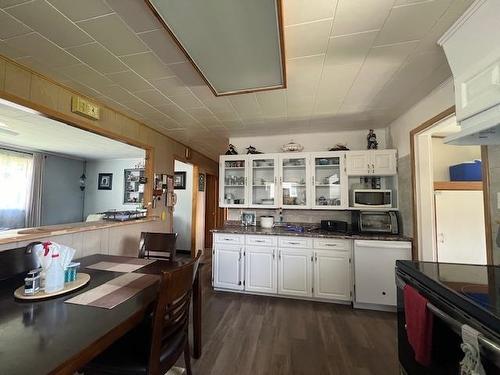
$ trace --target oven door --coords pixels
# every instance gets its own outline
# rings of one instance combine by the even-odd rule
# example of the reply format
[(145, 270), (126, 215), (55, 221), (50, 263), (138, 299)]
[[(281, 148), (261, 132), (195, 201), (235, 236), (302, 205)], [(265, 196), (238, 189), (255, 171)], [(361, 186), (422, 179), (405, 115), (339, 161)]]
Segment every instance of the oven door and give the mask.
[[(462, 340), (457, 331), (463, 323), (476, 328), (478, 324), (460, 315), (459, 311), (445, 302), (426, 288), (407, 275), (402, 273), (398, 270), (396, 275), (397, 293), (397, 307), (398, 355), (401, 368), (405, 374), (412, 375), (421, 374), (436, 375), (460, 373), (460, 361), (465, 357), (460, 347)], [(414, 360), (414, 352), (408, 341), (406, 330), (403, 289), (402, 288), (405, 283), (410, 284), (428, 299), (432, 307), (431, 311), (434, 315), (432, 350), (432, 364), (428, 367), (422, 366)], [(486, 348), (481, 345), (481, 361), (487, 374), (500, 374), (500, 353), (494, 348)], [(498, 341), (495, 345), (500, 348)]]

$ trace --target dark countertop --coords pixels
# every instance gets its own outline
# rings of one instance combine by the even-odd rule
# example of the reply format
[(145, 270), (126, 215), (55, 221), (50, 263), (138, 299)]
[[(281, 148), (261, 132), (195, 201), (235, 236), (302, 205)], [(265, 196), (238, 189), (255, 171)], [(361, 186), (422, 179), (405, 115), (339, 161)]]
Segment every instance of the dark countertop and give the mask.
[(331, 238), (357, 240), (372, 240), (395, 241), (412, 241), (412, 238), (402, 235), (380, 234), (369, 234), (347, 233), (332, 232), (314, 228), (318, 228), (312, 226), (306, 227), (304, 232), (296, 232), (290, 231), (285, 227), (276, 227), (269, 229), (263, 228), (256, 226), (245, 227), (240, 225), (231, 224), (227, 224), (222, 227), (212, 230), (213, 233), (246, 234), (244, 235), (267, 235), (290, 236), (302, 237), (321, 238)]

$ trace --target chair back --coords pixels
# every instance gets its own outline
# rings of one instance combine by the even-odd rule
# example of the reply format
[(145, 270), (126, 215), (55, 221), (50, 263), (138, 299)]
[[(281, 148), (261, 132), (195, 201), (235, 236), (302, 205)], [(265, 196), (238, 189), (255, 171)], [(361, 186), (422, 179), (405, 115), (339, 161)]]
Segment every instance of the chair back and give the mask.
[[(176, 255), (176, 245), (177, 233), (164, 233), (146, 232), (142, 232), (139, 245), (139, 258), (148, 258), (152, 256), (155, 258), (167, 258), (174, 262)], [(152, 255), (150, 252), (157, 253)]]
[(152, 334), (152, 338), (149, 362), (149, 373), (154, 374), (165, 374), (171, 364), (161, 362), (162, 353), (167, 350), (169, 339), (181, 333), (186, 334), (186, 341), (188, 336), (189, 314), (189, 308), (193, 285), (202, 252), (198, 251), (196, 258), (180, 268), (170, 272), (162, 272), (159, 293), (153, 316)]

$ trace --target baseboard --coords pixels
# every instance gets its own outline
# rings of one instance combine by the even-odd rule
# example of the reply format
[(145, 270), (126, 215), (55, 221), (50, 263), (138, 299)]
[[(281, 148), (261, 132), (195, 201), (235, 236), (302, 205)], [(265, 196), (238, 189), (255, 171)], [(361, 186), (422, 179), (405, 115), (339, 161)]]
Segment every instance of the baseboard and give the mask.
[(354, 308), (357, 309), (373, 310), (380, 311), (392, 312), (396, 312), (397, 310), (396, 306), (384, 305), (373, 304), (359, 303), (354, 302), (353, 305)]

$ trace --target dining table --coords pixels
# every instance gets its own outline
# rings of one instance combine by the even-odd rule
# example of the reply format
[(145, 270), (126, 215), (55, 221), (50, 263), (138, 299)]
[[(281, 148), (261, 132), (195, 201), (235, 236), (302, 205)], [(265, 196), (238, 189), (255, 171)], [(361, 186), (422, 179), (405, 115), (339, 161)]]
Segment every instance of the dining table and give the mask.
[[(159, 282), (151, 284), (123, 302), (110, 309), (80, 304), (65, 303), (66, 300), (97, 287), (124, 274), (114, 271), (86, 268), (100, 262), (119, 262), (126, 257), (97, 254), (79, 259), (80, 271), (90, 275), (90, 282), (85, 286), (68, 294), (46, 300), (32, 301), (17, 300), (13, 294), (14, 290), (24, 284), (25, 275), (21, 274), (0, 281), (0, 375), (35, 374), (73, 374), (80, 369), (88, 362), (141, 322), (146, 315), (151, 313), (153, 304), (157, 296)], [(200, 266), (195, 277), (192, 296), (193, 336), (193, 358), (199, 358), (202, 349), (201, 332), (201, 303)], [(157, 260), (133, 272), (137, 273), (159, 275), (164, 271), (172, 271), (189, 262), (189, 257), (179, 258), (174, 261)]]

